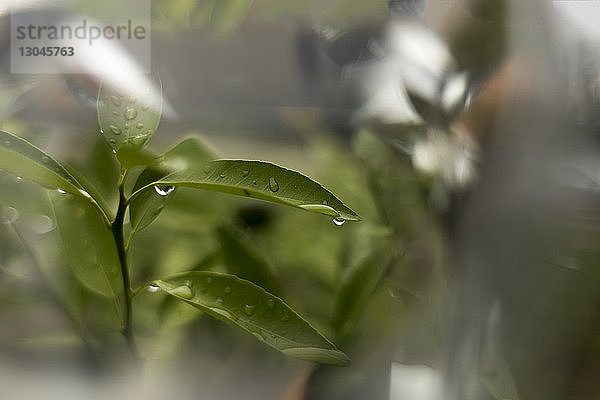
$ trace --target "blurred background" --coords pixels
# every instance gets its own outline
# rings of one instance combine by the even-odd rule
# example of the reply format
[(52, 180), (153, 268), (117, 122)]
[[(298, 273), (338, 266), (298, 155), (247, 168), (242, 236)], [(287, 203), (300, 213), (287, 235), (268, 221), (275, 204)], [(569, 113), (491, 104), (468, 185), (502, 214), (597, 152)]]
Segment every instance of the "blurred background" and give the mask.
[[(125, 360), (125, 346), (110, 300), (84, 286), (68, 266), (46, 189), (0, 170), (0, 383), (7, 398), (37, 399), (319, 399), (428, 400), (501, 399), (600, 400), (600, 200), (600, 55), (598, 51), (600, 3), (595, 1), (439, 0), (354, 1), (194, 0), (151, 0), (151, 71), (161, 81), (165, 112), (149, 147), (160, 154), (185, 137), (198, 134), (219, 157), (265, 160), (299, 171), (322, 183), (364, 219), (339, 226), (323, 216), (222, 194), (179, 189), (155, 223), (136, 236), (129, 251), (133, 287), (174, 273), (196, 269), (244, 273), (257, 265), (270, 271), (278, 294), (352, 358), (351, 367), (322, 366), (287, 358), (254, 339), (161, 294), (145, 292), (135, 298), (134, 326), (145, 365), (137, 371)], [(83, 174), (115, 209), (118, 163), (99, 132), (96, 105), (100, 77), (88, 74), (40, 75), (10, 74), (10, 13), (43, 13), (59, 21), (76, 16), (99, 17), (113, 2), (33, 1), (0, 4), (0, 128), (25, 138)], [(118, 74), (126, 55), (115, 50), (115, 57), (93, 59)]]

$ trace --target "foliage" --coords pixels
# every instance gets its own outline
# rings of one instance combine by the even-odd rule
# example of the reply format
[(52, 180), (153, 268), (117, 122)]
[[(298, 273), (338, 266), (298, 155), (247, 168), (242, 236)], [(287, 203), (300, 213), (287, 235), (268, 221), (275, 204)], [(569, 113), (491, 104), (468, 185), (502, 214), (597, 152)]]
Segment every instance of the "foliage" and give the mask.
[[(133, 95), (124, 96), (114, 89), (102, 86), (98, 98), (98, 118), (102, 134), (119, 164), (120, 174), (114, 191), (118, 191), (118, 205), (114, 211), (94, 187), (82, 178), (83, 173), (68, 168), (24, 139), (0, 130), (1, 167), (7, 171), (36, 182), (49, 190), (49, 197), (64, 249), (64, 256), (83, 288), (109, 300), (134, 358), (138, 358), (133, 321), (133, 300), (145, 287), (154, 291), (159, 288), (175, 298), (200, 309), (205, 313), (253, 335), (261, 341), (289, 356), (325, 363), (346, 365), (350, 359), (280, 298), (257, 285), (276, 291), (278, 285), (264, 261), (243, 245), (231, 230), (220, 228), (218, 235), (231, 268), (254, 283), (231, 274), (220, 272), (186, 272), (144, 283), (133, 289), (130, 276), (133, 272), (128, 262), (128, 252), (136, 235), (151, 225), (170, 202), (177, 188), (184, 187), (232, 194), (290, 206), (332, 217), (339, 225), (348, 220), (359, 220), (358, 215), (318, 183), (299, 173), (267, 162), (240, 160), (212, 160), (216, 157), (196, 138), (185, 139), (159, 157), (143, 147), (157, 129), (161, 111), (160, 102), (145, 104)], [(201, 264), (187, 266), (192, 269), (209, 267)], [(176, 268), (185, 271), (185, 264)]]

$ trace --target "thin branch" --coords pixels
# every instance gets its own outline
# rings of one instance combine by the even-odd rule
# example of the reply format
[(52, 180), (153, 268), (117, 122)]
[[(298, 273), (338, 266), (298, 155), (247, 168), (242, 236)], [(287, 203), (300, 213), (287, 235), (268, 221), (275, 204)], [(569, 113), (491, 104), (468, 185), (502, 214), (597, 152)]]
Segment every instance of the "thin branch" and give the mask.
[(117, 213), (115, 219), (111, 225), (111, 230), (117, 249), (120, 263), (121, 273), (123, 281), (123, 287), (126, 304), (122, 332), (126, 339), (133, 356), (137, 359), (139, 358), (137, 352), (133, 331), (132, 302), (132, 293), (127, 260), (127, 255), (125, 247), (123, 232), (123, 226), (127, 204), (124, 192), (124, 187), (128, 170), (123, 170), (119, 182), (119, 203)]

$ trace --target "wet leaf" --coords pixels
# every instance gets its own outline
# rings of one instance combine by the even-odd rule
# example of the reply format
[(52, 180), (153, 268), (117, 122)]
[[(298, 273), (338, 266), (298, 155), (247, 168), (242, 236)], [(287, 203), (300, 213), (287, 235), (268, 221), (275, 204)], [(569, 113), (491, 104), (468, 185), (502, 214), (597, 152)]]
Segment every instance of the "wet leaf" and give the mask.
[[(202, 141), (197, 138), (188, 138), (179, 143), (160, 157), (152, 159), (157, 161), (155, 164), (148, 167), (140, 174), (134, 186), (134, 192), (148, 185), (161, 179), (173, 171), (189, 165), (200, 165), (215, 157)], [(175, 193), (166, 185), (164, 186), (158, 186), (159, 190), (152, 188), (146, 190), (132, 200), (130, 208), (132, 235), (148, 226), (157, 218)], [(146, 157), (149, 162), (151, 157)]]
[(89, 196), (80, 183), (59, 163), (49, 155), (25, 140), (19, 137), (4, 131), (0, 131), (0, 168), (19, 176), (36, 182), (45, 187), (53, 189), (58, 189), (82, 197), (89, 198)]
[(316, 362), (338, 365), (349, 365), (348, 357), (317, 331), (311, 325), (288, 306), (284, 301), (252, 283), (232, 275), (213, 272), (188, 272), (168, 279), (156, 281), (152, 283), (169, 294), (196, 307), (204, 312), (233, 326), (254, 335), (257, 339), (289, 356)]
[(145, 87), (140, 88), (139, 95), (125, 95), (106, 84), (102, 84), (99, 91), (97, 106), (98, 120), (101, 132), (108, 143), (114, 150), (119, 150), (123, 147), (130, 147), (134, 149), (139, 149), (145, 145), (158, 128), (162, 110), (162, 95), (156, 98), (152, 96), (153, 91), (152, 80), (143, 80)]
[(356, 213), (345, 205), (329, 191), (316, 182), (298, 172), (287, 169), (268, 162), (240, 160), (217, 160), (205, 163), (202, 167), (197, 164), (187, 165), (182, 169), (138, 190), (134, 195), (139, 195), (142, 191), (152, 189), (151, 186), (160, 185), (189, 187), (238, 195), (291, 206), (331, 216), (343, 220), (359, 220), (360, 218)]

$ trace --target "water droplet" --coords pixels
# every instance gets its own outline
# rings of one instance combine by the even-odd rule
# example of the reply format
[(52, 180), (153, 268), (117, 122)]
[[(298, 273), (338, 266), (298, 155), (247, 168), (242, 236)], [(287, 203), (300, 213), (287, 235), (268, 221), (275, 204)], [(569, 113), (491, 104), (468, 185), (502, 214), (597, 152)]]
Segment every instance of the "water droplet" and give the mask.
[(244, 313), (249, 316), (251, 316), (254, 314), (256, 307), (257, 306), (251, 305), (245, 305), (244, 308)]
[(141, 122), (139, 122), (136, 124), (136, 128), (138, 129), (142, 129), (144, 126), (145, 125)]
[(127, 120), (131, 120), (135, 118), (137, 115), (137, 110), (133, 108), (129, 108), (125, 111), (124, 116)]
[(238, 319), (237, 316), (234, 315), (230, 313), (226, 310), (219, 308), (213, 307), (209, 307), (211, 311), (212, 311), (228, 319), (235, 321)]
[(333, 219), (333, 223), (337, 226), (343, 226), (346, 221), (345, 219), (341, 218), (334, 217)]
[(175, 186), (155, 186), (155, 191), (161, 196), (166, 196), (173, 192), (175, 188), (173, 187)]
[(115, 135), (119, 135), (121, 134), (121, 130), (115, 125), (111, 125), (109, 126), (111, 130)]
[(190, 299), (194, 297), (194, 293), (192, 289), (188, 286), (187, 285), (183, 285), (170, 290), (170, 293), (176, 296), (181, 297), (185, 299)]
[(100, 129), (100, 134), (103, 135), (104, 134), (104, 130), (102, 129)]
[(115, 95), (111, 96), (110, 95), (110, 99), (112, 103), (116, 106), (121, 106), (121, 99), (117, 96), (113, 96)]
[(281, 318), (281, 321), (285, 322), (289, 320), (289, 315), (286, 313), (285, 312)]
[(41, 162), (45, 164), (49, 163), (50, 160), (49, 157), (45, 156), (43, 156), (41, 160), (43, 161)]
[(57, 189), (58, 192), (62, 194), (66, 194), (67, 192), (65, 190), (58, 188), (60, 189)]
[(275, 307), (275, 303), (273, 299), (268, 299), (267, 304), (268, 308), (270, 309), (274, 309)]
[(34, 233), (40, 234), (44, 234), (54, 230), (56, 226), (53, 220), (49, 216), (45, 215), (38, 215), (34, 220), (32, 224), (31, 228)]
[(242, 170), (241, 173), (242, 177), (247, 177), (249, 174), (249, 170)]
[(279, 185), (277, 181), (276, 181), (274, 177), (270, 177), (269, 182), (269, 187), (272, 192), (277, 192), (279, 189)]
[(324, 205), (328, 205), (328, 201), (327, 200), (323, 200), (322, 203)]
[(257, 181), (255, 180), (253, 180), (252, 183), (253, 185), (257, 185)]
[(141, 145), (146, 141), (147, 137), (148, 136), (142, 135), (137, 135), (133, 137), (131, 137), (129, 138), (129, 142), (134, 145)]
[(23, 178), (19, 176), (16, 176), (15, 180), (18, 182), (21, 182)]
[(230, 294), (232, 291), (232, 290), (228, 285), (224, 290), (224, 291), (226, 294)]
[[(109, 143), (113, 145), (114, 145), (118, 142), (114, 139), (109, 139)], [(113, 149), (113, 153), (116, 154), (116, 150)]]
[(207, 277), (206, 279), (206, 283), (209, 284), (213, 283), (212, 282), (212, 278), (211, 277)]
[(19, 215), (18, 210), (12, 207), (1, 207), (0, 210), (0, 223), (5, 224), (10, 224), (15, 222), (18, 218)]
[(160, 206), (155, 210), (153, 211), (153, 215), (156, 216), (157, 216), (161, 213), (164, 208), (164, 206)]
[(265, 340), (263, 336), (260, 333), (256, 332), (251, 333), (260, 341), (264, 341)]
[(148, 285), (147, 291), (153, 293), (157, 292), (159, 289), (159, 287), (155, 285), (150, 285), (149, 287)]
[(226, 175), (224, 174), (220, 174), (220, 178), (222, 179), (226, 177)]

